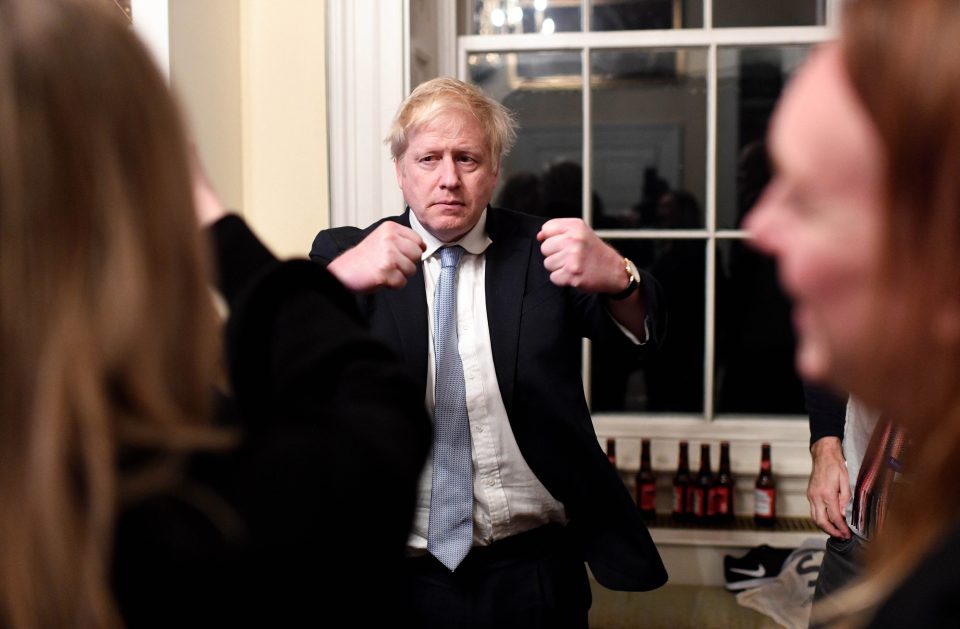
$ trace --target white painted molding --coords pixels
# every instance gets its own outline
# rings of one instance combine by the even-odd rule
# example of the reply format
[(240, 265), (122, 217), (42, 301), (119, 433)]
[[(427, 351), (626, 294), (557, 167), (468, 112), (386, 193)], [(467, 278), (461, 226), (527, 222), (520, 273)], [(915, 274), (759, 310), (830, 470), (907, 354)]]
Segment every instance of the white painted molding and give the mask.
[(152, 54), (163, 75), (169, 80), (170, 72), (169, 33), (169, 0), (132, 0), (131, 5), (133, 28)]
[[(735, 547), (751, 547), (766, 543), (771, 546), (792, 548), (801, 546), (809, 538), (825, 538), (826, 534), (809, 531), (785, 531), (702, 529), (650, 528), (651, 535), (658, 546), (668, 545), (681, 546), (713, 546), (722, 548)], [(718, 574), (722, 575), (722, 569)]]
[(381, 217), (398, 213), (403, 207), (388, 149), (383, 142), (396, 109), (408, 91), (408, 64), (405, 53), (408, 36), (408, 3), (394, 0), (327, 0), (328, 112), (331, 226), (353, 225), (365, 226)]
[(437, 70), (439, 76), (457, 76), (457, 3), (449, 0), (437, 0), (437, 35), (438, 47)]

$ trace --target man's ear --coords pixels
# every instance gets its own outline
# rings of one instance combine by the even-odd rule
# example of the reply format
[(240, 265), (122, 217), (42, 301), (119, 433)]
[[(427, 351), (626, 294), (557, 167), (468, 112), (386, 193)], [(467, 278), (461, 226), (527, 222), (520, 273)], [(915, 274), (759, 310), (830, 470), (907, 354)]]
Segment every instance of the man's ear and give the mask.
[(398, 187), (403, 191), (402, 176), (402, 171), (401, 173), (402, 165), (401, 166), (402, 155), (401, 157), (394, 159), (395, 169), (395, 174), (397, 179)]

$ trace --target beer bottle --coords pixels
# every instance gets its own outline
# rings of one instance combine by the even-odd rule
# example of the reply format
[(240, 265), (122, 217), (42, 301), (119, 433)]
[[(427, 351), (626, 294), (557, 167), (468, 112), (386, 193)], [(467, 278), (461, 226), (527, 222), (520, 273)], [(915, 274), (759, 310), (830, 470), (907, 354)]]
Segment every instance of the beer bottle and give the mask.
[(720, 466), (713, 485), (710, 491), (709, 508), (709, 515), (713, 521), (719, 524), (730, 524), (734, 519), (734, 483), (730, 467), (729, 442), (723, 441), (721, 445)]
[(616, 440), (613, 438), (607, 438), (606, 445), (606, 453), (609, 461), (611, 465), (615, 468), (617, 467), (616, 462)]
[(650, 439), (641, 439), (641, 464), (636, 476), (636, 503), (641, 516), (647, 519), (653, 519), (656, 514), (656, 486), (655, 477), (652, 471), (650, 453)]
[(710, 453), (710, 448), (709, 444), (701, 444), (699, 473), (696, 480), (693, 484), (692, 497), (693, 495), (692, 510), (693, 517), (697, 523), (704, 524), (708, 522), (708, 503), (709, 491), (713, 484), (713, 475), (711, 470)]
[(689, 512), (687, 499), (688, 488), (690, 484), (690, 476), (688, 452), (688, 445), (687, 441), (679, 441), (679, 447), (678, 464), (677, 471), (673, 480), (673, 499), (672, 514), (674, 518), (680, 521), (686, 520)]
[(771, 461), (770, 444), (764, 442), (762, 449), (761, 465), (755, 486), (755, 523), (759, 526), (773, 526), (776, 518), (775, 508), (776, 504), (776, 490), (772, 472)]

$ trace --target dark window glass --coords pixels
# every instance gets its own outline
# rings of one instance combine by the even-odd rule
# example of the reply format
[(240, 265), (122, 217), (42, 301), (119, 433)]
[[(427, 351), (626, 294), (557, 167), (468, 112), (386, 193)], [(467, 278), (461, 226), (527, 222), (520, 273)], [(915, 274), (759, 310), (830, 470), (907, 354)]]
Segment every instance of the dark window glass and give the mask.
[(469, 55), (469, 79), (516, 114), (519, 126), (517, 143), (502, 164), (499, 185), (494, 197), (494, 205), (546, 216), (582, 216), (582, 169), (583, 135), (581, 57), (578, 52), (533, 52), (529, 53), (480, 53)]
[[(622, 228), (703, 228), (706, 169), (706, 76), (707, 54), (705, 49), (600, 50), (592, 54), (592, 117), (593, 165), (592, 180), (595, 202), (592, 209), (593, 226), (599, 229)], [(683, 192), (680, 211), (661, 212), (661, 196), (669, 191)]]
[(703, 27), (703, 0), (592, 0), (591, 30), (598, 31), (697, 28)]
[(713, 26), (718, 27), (756, 27), (779, 26), (812, 26), (825, 24), (825, 0), (713, 0)]
[(718, 49), (717, 155), (717, 226), (721, 229), (740, 229), (743, 217), (756, 201), (770, 174), (770, 166), (766, 150), (765, 140), (772, 112), (786, 83), (808, 54), (810, 48), (805, 45), (786, 46), (738, 47), (722, 47)]
[(790, 304), (778, 286), (774, 261), (755, 252), (740, 239), (722, 239), (717, 241), (716, 302), (715, 334), (716, 342), (716, 368), (715, 409), (717, 413), (740, 414), (804, 414), (802, 386), (794, 368), (795, 339), (790, 320)]
[(703, 413), (703, 387), (705, 308), (705, 241), (701, 239), (650, 239), (646, 240), (614, 240), (610, 243), (639, 266), (650, 271), (663, 287), (669, 320), (662, 347), (641, 364), (599, 343), (592, 344), (591, 361), (591, 401), (594, 412)]

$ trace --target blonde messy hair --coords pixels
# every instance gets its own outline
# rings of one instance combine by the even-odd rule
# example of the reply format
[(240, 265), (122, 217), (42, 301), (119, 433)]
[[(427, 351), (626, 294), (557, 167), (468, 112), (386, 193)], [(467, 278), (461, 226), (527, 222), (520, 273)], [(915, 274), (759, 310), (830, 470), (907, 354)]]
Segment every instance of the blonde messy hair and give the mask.
[(512, 113), (500, 103), (486, 95), (477, 86), (449, 77), (439, 77), (421, 84), (402, 103), (392, 123), (390, 133), (385, 141), (389, 146), (394, 160), (400, 160), (408, 148), (409, 136), (412, 131), (428, 123), (443, 113), (455, 111), (474, 116), (486, 133), (488, 139), (490, 155), (498, 163), (506, 156), (516, 140), (517, 123)]

